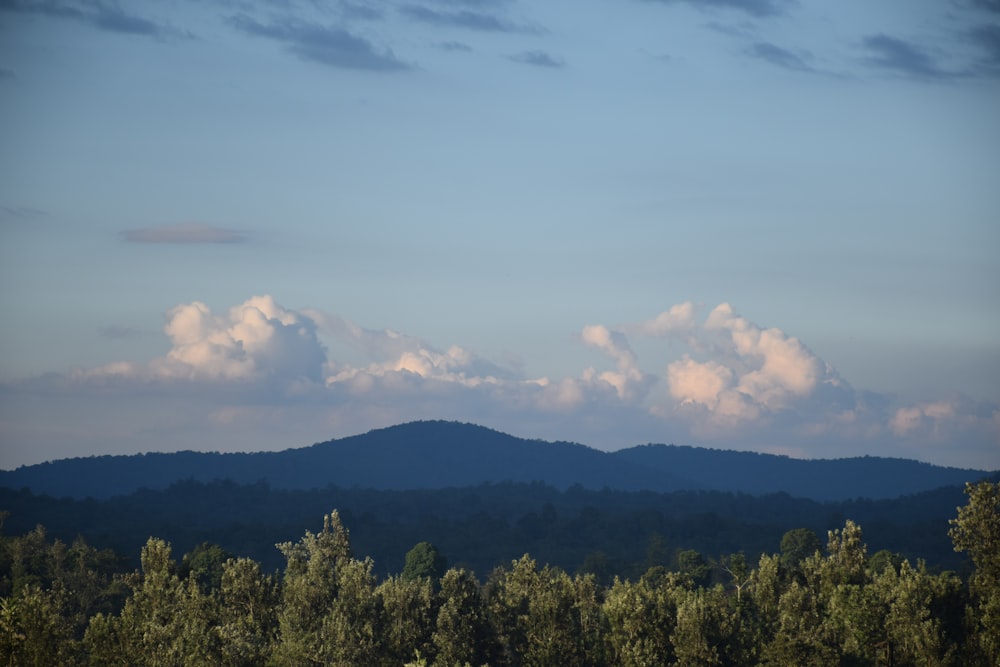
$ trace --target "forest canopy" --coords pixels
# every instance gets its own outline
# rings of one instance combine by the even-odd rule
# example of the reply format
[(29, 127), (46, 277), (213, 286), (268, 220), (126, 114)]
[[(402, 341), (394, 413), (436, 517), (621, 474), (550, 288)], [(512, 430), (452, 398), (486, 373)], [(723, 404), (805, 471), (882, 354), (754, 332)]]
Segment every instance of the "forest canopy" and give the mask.
[(254, 559), (232, 556), (214, 545), (202, 545), (178, 563), (169, 543), (153, 536), (146, 541), (138, 570), (122, 571), (122, 561), (108, 550), (99, 551), (79, 538), (69, 546), (38, 529), (0, 541), (0, 659), (9, 664), (192, 665), (488, 665), (789, 665), (995, 665), (1000, 658), (1000, 592), (996, 545), (1000, 542), (1000, 484), (983, 482), (966, 486), (967, 501), (950, 523), (954, 549), (969, 553), (975, 568), (967, 578), (886, 552), (870, 554), (859, 524), (850, 519), (826, 534), (825, 546), (808, 554), (809, 535), (798, 531), (788, 538), (788, 553), (764, 554), (752, 564), (738, 551), (711, 563), (692, 549), (679, 559), (680, 567), (650, 566), (641, 576), (602, 583), (594, 572), (570, 573), (524, 555), (492, 570), (482, 581), (462, 566), (453, 566), (438, 576), (436, 550), (430, 543), (417, 549), (409, 576), (375, 576), (373, 560), (354, 555), (350, 533), (336, 510), (324, 516), (321, 530), (278, 545), (285, 567), (270, 575)]

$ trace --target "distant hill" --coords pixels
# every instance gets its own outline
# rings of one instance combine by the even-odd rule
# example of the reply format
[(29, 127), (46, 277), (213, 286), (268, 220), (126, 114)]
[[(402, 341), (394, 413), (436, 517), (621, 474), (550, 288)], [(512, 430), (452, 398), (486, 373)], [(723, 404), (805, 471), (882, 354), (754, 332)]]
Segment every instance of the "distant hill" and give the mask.
[(646, 445), (609, 453), (572, 443), (520, 439), (482, 426), (452, 422), (428, 421), (404, 424), (300, 448), (274, 452), (242, 453), (208, 453), (188, 452), (66, 459), (0, 472), (0, 486), (60, 497), (104, 498), (131, 493), (138, 488), (163, 489), (180, 480), (210, 481), (224, 478), (244, 485), (263, 480), (275, 489), (304, 490), (329, 487), (387, 489), (430, 489), (473, 486), (493, 482), (542, 482), (562, 490), (577, 484), (585, 488), (636, 491), (720, 490), (756, 494), (780, 492), (816, 500), (843, 500), (857, 497), (890, 498), (979, 479), (987, 472), (948, 468), (907, 460), (870, 457), (834, 460), (797, 460), (780, 456), (662, 445)]
[(944, 486), (959, 485), (988, 476), (990, 472), (943, 467), (912, 460), (868, 456), (827, 460), (806, 460), (759, 453), (730, 451), (671, 445), (643, 445), (613, 452), (611, 456), (651, 470), (663, 470), (695, 482), (700, 489), (740, 492), (757, 495), (782, 491), (793, 496), (821, 500), (845, 500), (853, 498), (889, 498), (918, 493)]

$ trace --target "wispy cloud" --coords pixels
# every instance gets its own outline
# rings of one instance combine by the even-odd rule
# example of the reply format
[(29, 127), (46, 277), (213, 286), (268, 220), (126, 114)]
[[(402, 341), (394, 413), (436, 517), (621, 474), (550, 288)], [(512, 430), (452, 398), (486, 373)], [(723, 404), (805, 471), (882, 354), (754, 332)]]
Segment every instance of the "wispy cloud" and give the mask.
[(292, 53), (304, 59), (339, 68), (378, 71), (394, 71), (410, 69), (409, 65), (398, 59), (390, 48), (379, 49), (366, 39), (355, 35), (340, 27), (332, 25), (328, 26), (292, 18), (277, 19), (268, 23), (261, 23), (246, 14), (238, 14), (227, 19), (231, 26), (247, 34), (280, 42)]
[(701, 9), (720, 9), (741, 11), (756, 17), (769, 17), (784, 14), (793, 3), (789, 0), (644, 0), (648, 2), (658, 2), (664, 4), (684, 4)]
[(345, 18), (353, 20), (379, 20), (385, 17), (382, 10), (370, 5), (348, 2), (340, 2), (340, 11)]
[(455, 27), (480, 31), (505, 32), (519, 32), (528, 31), (525, 27), (518, 26), (496, 16), (485, 12), (465, 10), (451, 11), (441, 11), (418, 5), (405, 5), (398, 10), (401, 14), (411, 19), (436, 26)]
[(814, 68), (808, 62), (809, 54), (799, 55), (769, 42), (757, 42), (748, 48), (747, 52), (751, 57), (756, 58), (785, 69), (803, 72), (815, 72)]
[(243, 232), (217, 227), (203, 223), (179, 223), (167, 225), (126, 230), (121, 232), (121, 236), (124, 241), (132, 243), (159, 244), (223, 244), (240, 243), (246, 241), (248, 236)]
[(862, 46), (873, 55), (863, 59), (866, 64), (886, 71), (913, 78), (924, 79), (950, 79), (963, 74), (944, 70), (932, 56), (916, 44), (884, 34), (878, 34), (864, 37)]
[(131, 34), (153, 36), (162, 36), (164, 32), (164, 27), (150, 20), (135, 15), (127, 14), (117, 7), (100, 6), (93, 17), (94, 23), (100, 28), (111, 31)]
[(539, 67), (554, 68), (561, 68), (566, 65), (562, 60), (554, 57), (544, 51), (538, 50), (529, 50), (508, 56), (508, 59), (515, 62)]
[(977, 65), (977, 69), (988, 75), (1000, 75), (1000, 24), (984, 24), (972, 29), (969, 33), (972, 42), (977, 45), (984, 51), (985, 55)]
[(84, 0), (7, 0), (0, 4), (0, 9), (22, 13), (37, 14), (78, 20), (106, 31), (164, 39), (169, 38), (193, 38), (192, 33), (125, 11), (116, 3), (95, 2)]
[(438, 43), (438, 47), (445, 51), (456, 52), (470, 52), (473, 50), (469, 45), (462, 42), (452, 41), (446, 41)]
[(35, 220), (43, 217), (47, 214), (39, 209), (31, 207), (17, 206), (0, 206), (0, 217), (19, 220)]
[(977, 7), (984, 10), (997, 13), (1000, 13), (1000, 0), (972, 0), (972, 4)]

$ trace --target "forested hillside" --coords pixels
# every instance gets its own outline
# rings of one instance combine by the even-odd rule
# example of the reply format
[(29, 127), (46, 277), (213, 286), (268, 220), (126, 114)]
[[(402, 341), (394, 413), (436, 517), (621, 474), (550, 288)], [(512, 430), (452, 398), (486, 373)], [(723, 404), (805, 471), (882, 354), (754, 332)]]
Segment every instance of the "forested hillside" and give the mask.
[(0, 486), (59, 496), (104, 498), (131, 493), (141, 488), (162, 489), (179, 480), (191, 479), (207, 482), (222, 479), (248, 485), (262, 480), (274, 488), (293, 490), (321, 489), (330, 486), (401, 490), (475, 486), (486, 483), (541, 482), (563, 490), (577, 484), (586, 488), (657, 492), (711, 490), (759, 494), (782, 492), (816, 500), (845, 500), (855, 498), (890, 498), (978, 480), (988, 474), (982, 471), (947, 468), (908, 460), (867, 457), (835, 460), (796, 460), (781, 456), (650, 444), (610, 453), (572, 443), (526, 440), (475, 425), (429, 420), (405, 424), (282, 452), (212, 453), (188, 452), (67, 459), (0, 472)]
[(870, 552), (859, 524), (849, 519), (826, 533), (825, 547), (810, 529), (789, 530), (781, 540), (780, 550), (753, 560), (738, 552), (725, 555), (713, 566), (696, 552), (683, 552), (675, 567), (652, 566), (639, 576), (602, 583), (593, 573), (571, 574), (525, 555), (490, 571), (484, 583), (461, 565), (449, 568), (432, 543), (419, 543), (408, 552), (402, 575), (378, 577), (372, 560), (355, 556), (352, 537), (337, 511), (324, 516), (322, 529), (278, 545), (285, 564), (272, 576), (251, 558), (233, 558), (215, 545), (202, 545), (178, 561), (168, 542), (151, 536), (142, 549), (140, 569), (123, 574), (115, 557), (77, 540), (70, 546), (48, 538), (42, 529), (0, 540), (0, 661), (9, 664), (60, 665), (471, 665), (935, 665), (990, 667), (1000, 662), (1000, 485), (986, 482), (967, 486), (968, 502), (958, 510), (947, 533), (956, 549), (967, 553), (975, 567), (969, 577), (939, 572), (887, 551)]
[(694, 550), (712, 559), (741, 549), (751, 559), (776, 550), (784, 532), (805, 527), (821, 535), (851, 519), (866, 526), (869, 545), (927, 561), (931, 567), (955, 569), (962, 566), (947, 537), (947, 523), (963, 500), (962, 487), (950, 487), (890, 500), (859, 500), (824, 503), (777, 494), (758, 496), (717, 492), (686, 492), (662, 493), (591, 490), (578, 486), (563, 490), (540, 484), (486, 484), (474, 487), (433, 490), (387, 491), (336, 488), (308, 491), (277, 490), (263, 483), (242, 486), (231, 482), (203, 483), (189, 480), (160, 491), (146, 490), (102, 501), (56, 498), (0, 488), (0, 508), (11, 512), (6, 525), (11, 533), (26, 532), (41, 523), (52, 535), (70, 543), (79, 533), (96, 546), (111, 548), (135, 558), (150, 534), (167, 539), (183, 554), (205, 540), (217, 543), (236, 555), (254, 558), (271, 572), (284, 562), (273, 544), (302, 533), (332, 507), (337, 507), (352, 534), (356, 553), (374, 558), (379, 574), (399, 573), (406, 551), (422, 539), (434, 542), (449, 559), (481, 574), (526, 552), (573, 573), (584, 567), (604, 578), (639, 575), (652, 565), (673, 566), (679, 551)]

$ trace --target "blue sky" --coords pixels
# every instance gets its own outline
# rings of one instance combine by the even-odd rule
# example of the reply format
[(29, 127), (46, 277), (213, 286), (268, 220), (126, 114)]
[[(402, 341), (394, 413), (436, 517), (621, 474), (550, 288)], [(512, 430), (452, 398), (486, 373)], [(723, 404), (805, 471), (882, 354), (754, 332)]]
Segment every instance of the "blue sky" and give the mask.
[(1000, 465), (1000, 7), (994, 0), (827, 2), (803, 0), (386, 0), (382, 2), (0, 0), (0, 467), (71, 456), (181, 449), (234, 450), (296, 447), (412, 419), (439, 418), (476, 422), (526, 437), (573, 440), (607, 449), (658, 441), (825, 457), (873, 454), (992, 469)]

